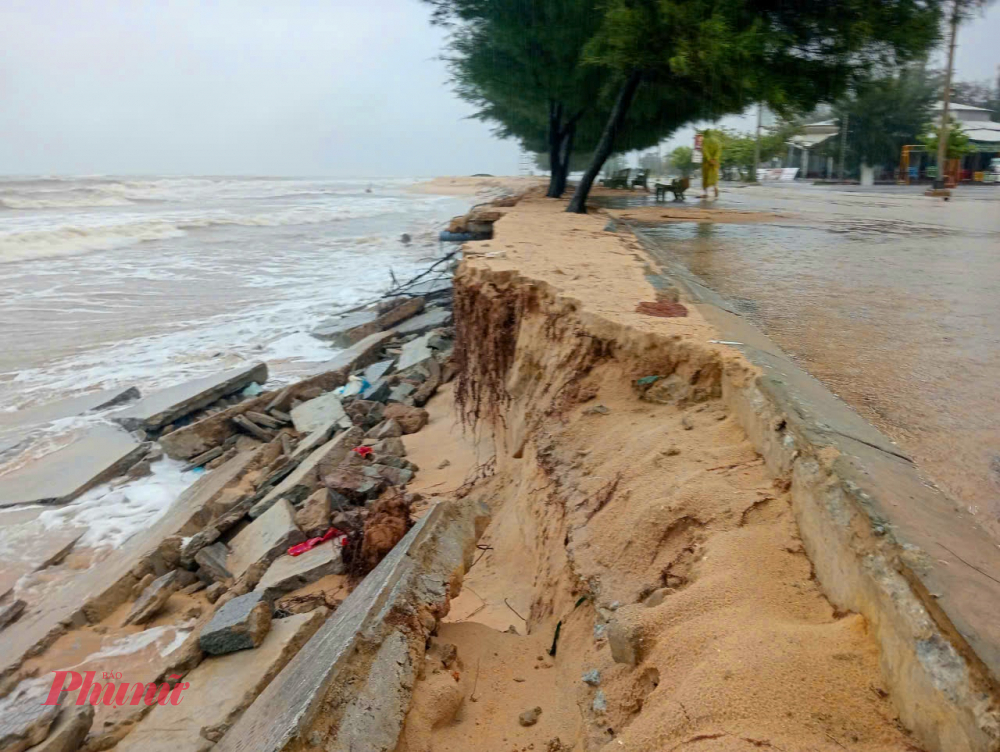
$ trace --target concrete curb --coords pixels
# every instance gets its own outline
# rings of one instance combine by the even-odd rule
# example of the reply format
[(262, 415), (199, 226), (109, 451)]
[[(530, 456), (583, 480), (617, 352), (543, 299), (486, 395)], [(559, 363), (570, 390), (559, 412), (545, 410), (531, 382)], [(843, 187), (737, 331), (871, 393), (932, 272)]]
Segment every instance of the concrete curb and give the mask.
[(487, 525), (489, 512), (483, 504), (470, 501), (445, 501), (434, 506), (360, 584), (226, 734), (215, 748), (219, 752), (276, 752), (293, 749), (320, 748), (334, 752), (391, 752), (397, 745), (428, 636), (448, 610), (450, 599), (457, 595), (465, 570), (471, 565), (475, 544)]
[(744, 430), (775, 476), (791, 478), (792, 500), (801, 535), (821, 586), (836, 607), (865, 615), (880, 646), (881, 668), (903, 724), (931, 749), (947, 752), (1000, 750), (1000, 709), (996, 679), (1000, 678), (1000, 622), (994, 609), (1000, 600), (1000, 550), (972, 517), (923, 479), (913, 462), (891, 441), (799, 367), (765, 335), (735, 312), (735, 308), (654, 245), (641, 229), (628, 224), (660, 272), (650, 275), (654, 285), (679, 287), (720, 334), (761, 371), (761, 375), (746, 385), (723, 376), (723, 398), (738, 416)]

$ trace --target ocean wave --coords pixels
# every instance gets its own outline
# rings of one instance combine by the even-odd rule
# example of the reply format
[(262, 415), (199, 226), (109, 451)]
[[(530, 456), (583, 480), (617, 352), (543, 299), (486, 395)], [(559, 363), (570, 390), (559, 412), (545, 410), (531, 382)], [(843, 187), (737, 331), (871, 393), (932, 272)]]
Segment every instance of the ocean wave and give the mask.
[(0, 196), (0, 205), (12, 209), (24, 210), (31, 209), (109, 207), (120, 206), (131, 206), (134, 202), (122, 197), (83, 194), (79, 195), (47, 196), (43, 198), (30, 196)]
[(367, 200), (364, 205), (344, 205), (337, 207), (291, 207), (267, 214), (243, 215), (224, 213), (212, 213), (201, 216), (164, 216), (158, 219), (138, 219), (136, 215), (122, 216), (119, 224), (65, 225), (48, 229), (31, 229), (0, 234), (0, 264), (48, 257), (76, 255), (102, 250), (107, 250), (149, 241), (181, 237), (190, 231), (218, 226), (273, 227), (304, 225), (372, 217), (392, 211), (397, 205), (394, 199)]
[(112, 206), (136, 203), (201, 203), (214, 200), (238, 200), (318, 198), (357, 195), (370, 186), (376, 191), (399, 191), (413, 183), (413, 179), (288, 179), (257, 177), (118, 178), (103, 176), (84, 178), (41, 177), (26, 179), (7, 179), (0, 177), (0, 206), (17, 209), (34, 209)]

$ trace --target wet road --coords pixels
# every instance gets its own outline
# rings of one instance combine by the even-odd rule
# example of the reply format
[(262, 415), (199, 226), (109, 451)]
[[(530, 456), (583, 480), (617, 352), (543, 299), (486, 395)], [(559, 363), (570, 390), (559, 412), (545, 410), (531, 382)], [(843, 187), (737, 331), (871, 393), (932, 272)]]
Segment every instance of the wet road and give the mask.
[[(1000, 188), (964, 189), (948, 203), (925, 197), (915, 190), (847, 191), (825, 187), (777, 187), (724, 189), (719, 201), (667, 205), (672, 209), (684, 207), (778, 212), (784, 216), (774, 221), (745, 224), (673, 222), (644, 227), (665, 250), (754, 321), (807, 370), (900, 445), (941, 489), (971, 510), (1000, 542), (1000, 199)], [(615, 208), (652, 204), (642, 195), (613, 201)]]

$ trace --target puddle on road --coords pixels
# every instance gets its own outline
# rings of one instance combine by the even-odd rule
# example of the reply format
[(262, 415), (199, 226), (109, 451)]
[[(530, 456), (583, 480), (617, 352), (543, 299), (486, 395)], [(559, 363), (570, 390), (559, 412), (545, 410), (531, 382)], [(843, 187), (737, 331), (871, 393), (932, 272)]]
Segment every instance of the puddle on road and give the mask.
[[(636, 225), (673, 261), (680, 262), (770, 335), (808, 371), (897, 442), (943, 490), (971, 510), (1000, 541), (1000, 426), (996, 425), (1000, 398), (995, 387), (1000, 380), (1000, 256), (996, 252), (999, 235), (985, 228), (925, 223), (919, 206), (913, 208), (913, 218), (829, 215), (808, 223), (801, 217), (790, 223), (716, 224), (702, 221)], [(648, 205), (646, 198), (624, 199), (633, 206)]]

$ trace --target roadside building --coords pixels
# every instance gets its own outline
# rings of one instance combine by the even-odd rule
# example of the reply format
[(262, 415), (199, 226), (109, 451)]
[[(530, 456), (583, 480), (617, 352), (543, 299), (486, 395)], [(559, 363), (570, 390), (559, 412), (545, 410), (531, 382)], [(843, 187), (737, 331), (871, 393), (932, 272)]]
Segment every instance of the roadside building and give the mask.
[[(963, 158), (959, 174), (962, 182), (982, 182), (990, 167), (991, 161), (1000, 157), (1000, 123), (991, 121), (992, 110), (953, 102), (949, 104), (950, 117), (957, 121), (969, 139), (974, 152)], [(807, 124), (787, 142), (788, 149), (785, 166), (799, 168), (798, 177), (814, 179), (834, 177), (836, 168), (831, 152), (838, 153), (839, 124), (835, 118)], [(930, 180), (934, 173), (934, 156), (917, 149), (910, 152), (907, 169), (911, 181)], [(894, 180), (896, 165), (884, 165), (878, 179)], [(932, 109), (932, 122), (940, 124), (944, 102), (938, 101)]]

